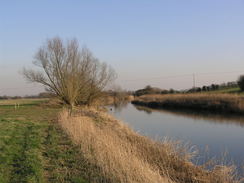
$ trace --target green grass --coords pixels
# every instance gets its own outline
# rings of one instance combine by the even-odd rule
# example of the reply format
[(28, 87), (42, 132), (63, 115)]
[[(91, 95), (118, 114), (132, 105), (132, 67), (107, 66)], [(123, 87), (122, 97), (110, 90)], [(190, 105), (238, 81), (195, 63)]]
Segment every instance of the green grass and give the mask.
[(222, 89), (213, 91), (209, 91), (205, 93), (211, 93), (216, 94), (220, 93), (223, 94), (221, 93), (234, 94), (244, 94), (244, 92), (241, 91), (239, 87), (234, 87), (236, 88), (230, 88)]
[(4, 105), (0, 106), (0, 183), (35, 183), (56, 182), (60, 183), (62, 182), (83, 183), (87, 182), (81, 177), (85, 177), (85, 172), (81, 170), (80, 161), (77, 161), (80, 156), (79, 148), (74, 145), (55, 122), (59, 108), (53, 108), (38, 104), (44, 101), (28, 100), (30, 101), (25, 103), (17, 109), (10, 105)]

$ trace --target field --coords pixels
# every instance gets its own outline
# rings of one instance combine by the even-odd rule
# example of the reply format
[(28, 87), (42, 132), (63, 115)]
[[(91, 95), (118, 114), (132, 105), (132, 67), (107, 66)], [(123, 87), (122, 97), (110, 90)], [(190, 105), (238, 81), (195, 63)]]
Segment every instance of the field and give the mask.
[[(25, 100), (14, 100), (0, 101), (1, 104), (0, 109), (0, 183), (22, 183), (27, 182), (31, 183), (58, 182), (56, 183), (65, 182), (85, 182), (79, 165), (76, 163), (79, 156), (80, 155), (78, 149), (72, 143), (62, 130), (55, 124), (57, 114), (61, 109), (57, 107), (51, 107), (43, 106), (40, 104), (46, 100), (29, 99)], [(14, 107), (15, 103), (21, 103), (20, 107), (16, 109)]]
[(239, 87), (235, 87), (231, 88), (221, 89), (213, 91), (202, 92), (202, 93), (217, 94), (239, 94), (243, 95), (244, 93), (244, 92), (241, 91)]
[(49, 99), (10, 99), (6, 100), (0, 100), (0, 106), (5, 105), (5, 106), (8, 105), (10, 106), (21, 105), (19, 106), (24, 105), (32, 105), (39, 104), (48, 100)]

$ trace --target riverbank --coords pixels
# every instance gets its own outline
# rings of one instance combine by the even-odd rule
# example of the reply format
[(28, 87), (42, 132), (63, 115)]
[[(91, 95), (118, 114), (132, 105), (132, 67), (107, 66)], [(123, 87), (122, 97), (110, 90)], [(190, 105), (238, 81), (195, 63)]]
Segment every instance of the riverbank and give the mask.
[(0, 156), (1, 161), (0, 170), (0, 182), (78, 182), (82, 183), (91, 182), (98, 183), (102, 182), (111, 183), (117, 183), (121, 182), (132, 183), (146, 183), (150, 182), (174, 183), (195, 182), (210, 183), (214, 182), (227, 183), (241, 182), (235, 180), (233, 167), (218, 166), (214, 166), (212, 170), (207, 170), (203, 167), (192, 164), (190, 160), (192, 154), (179, 143), (166, 141), (162, 142), (156, 142), (146, 137), (139, 135), (121, 122), (113, 118), (104, 111), (83, 107), (75, 110), (72, 116), (68, 115), (68, 111), (63, 111), (61, 106), (55, 106), (51, 103), (41, 102), (37, 103), (30, 100), (16, 108), (15, 107), (16, 100), (12, 104), (4, 105), (0, 105), (0, 131), (2, 135), (0, 137), (0, 147), (1, 151)]
[(244, 96), (242, 95), (228, 94), (171, 94), (167, 95), (145, 95), (138, 97), (137, 97), (131, 102), (134, 104), (148, 107), (152, 108), (179, 109), (188, 109), (198, 111), (206, 111), (215, 113), (219, 113), (244, 115)]
[(207, 170), (202, 166), (196, 166), (190, 162), (192, 154), (188, 152), (188, 150), (181, 145), (175, 142), (163, 141), (165, 142), (157, 142), (138, 134), (132, 130), (123, 123), (113, 118), (105, 112), (89, 108), (81, 108), (73, 116), (69, 116), (67, 111), (61, 112), (59, 116), (59, 123), (63, 129), (69, 136), (75, 144), (79, 146), (82, 154), (88, 165), (86, 168), (90, 182), (125, 182), (129, 183), (134, 182), (142, 183), (155, 182), (175, 182), (179, 183), (190, 182), (198, 182), (207, 183), (218, 182), (222, 183), (233, 182), (239, 182), (234, 179), (234, 171), (233, 167), (219, 166), (215, 165), (211, 170)]

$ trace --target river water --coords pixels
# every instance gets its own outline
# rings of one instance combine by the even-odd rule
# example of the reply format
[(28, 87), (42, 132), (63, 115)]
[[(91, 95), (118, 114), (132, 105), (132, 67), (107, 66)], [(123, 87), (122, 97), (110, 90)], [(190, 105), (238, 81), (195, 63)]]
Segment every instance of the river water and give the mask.
[(218, 160), (226, 164), (233, 163), (237, 166), (240, 174), (242, 171), (242, 166), (244, 163), (244, 121), (243, 117), (206, 114), (198, 114), (190, 111), (184, 112), (180, 111), (158, 110), (153, 110), (148, 108), (137, 106), (129, 103), (118, 107), (110, 106), (110, 113), (117, 118), (128, 124), (132, 128), (139, 133), (158, 140), (162, 139), (166, 137), (173, 140), (180, 140), (184, 144), (189, 144), (199, 151), (198, 155), (193, 160), (195, 163), (200, 164), (211, 158)]

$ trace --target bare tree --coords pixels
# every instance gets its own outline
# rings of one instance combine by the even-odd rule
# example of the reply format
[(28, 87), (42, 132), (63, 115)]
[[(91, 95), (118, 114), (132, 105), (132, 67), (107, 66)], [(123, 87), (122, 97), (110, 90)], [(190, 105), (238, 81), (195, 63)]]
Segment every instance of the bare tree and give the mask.
[(56, 37), (55, 38), (47, 40), (46, 44), (39, 49), (35, 56), (34, 65), (38, 66), (42, 70), (23, 69), (23, 74), (26, 79), (31, 82), (36, 82), (41, 84), (45, 86), (46, 90), (53, 93), (63, 101), (64, 103), (70, 105), (72, 109), (74, 106), (80, 104), (90, 104), (94, 100), (102, 95), (104, 89), (109, 83), (115, 79), (115, 73), (113, 69), (104, 63), (100, 63), (98, 59), (94, 57), (90, 51), (86, 48), (79, 49), (79, 45), (76, 39), (70, 40), (65, 44), (60, 38)]

